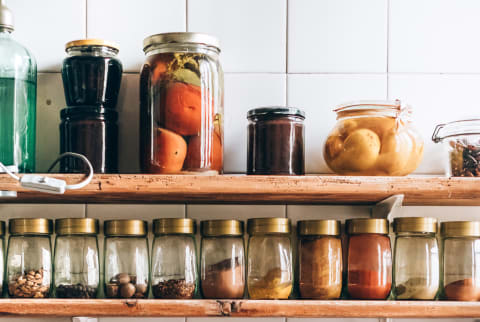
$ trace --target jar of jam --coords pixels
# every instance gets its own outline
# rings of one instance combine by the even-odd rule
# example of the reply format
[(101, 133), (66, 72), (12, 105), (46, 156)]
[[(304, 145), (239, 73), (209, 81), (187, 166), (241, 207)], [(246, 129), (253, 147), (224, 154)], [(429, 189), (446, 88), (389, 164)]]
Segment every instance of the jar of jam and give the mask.
[[(118, 172), (118, 127), (116, 122), (119, 114), (114, 110), (90, 106), (82, 107), (66, 108), (61, 111), (60, 138), (60, 153), (73, 152), (85, 155), (91, 163), (96, 173), (114, 173)], [(60, 162), (60, 172), (66, 173), (85, 172), (88, 168), (81, 160), (74, 158), (63, 158)]]
[(148, 37), (144, 40), (144, 50), (147, 57), (142, 69), (140, 79), (140, 163), (143, 173), (196, 173), (217, 174), (223, 172), (223, 73), (219, 60), (219, 44), (217, 39), (205, 34), (183, 32), (159, 34)]
[(105, 40), (95, 39), (80, 40), (72, 41), (66, 44), (66, 52), (68, 57), (63, 60), (62, 76), (64, 87), (66, 102), (68, 106), (95, 106), (114, 109), (116, 107), (118, 95), (120, 88), (122, 73), (122, 65), (120, 61), (117, 57), (119, 50), (117, 45)]
[(247, 115), (248, 125), (247, 174), (254, 175), (302, 175), (305, 173), (304, 148), (304, 122), (305, 116), (304, 112), (296, 108), (274, 107), (265, 107), (250, 110)]

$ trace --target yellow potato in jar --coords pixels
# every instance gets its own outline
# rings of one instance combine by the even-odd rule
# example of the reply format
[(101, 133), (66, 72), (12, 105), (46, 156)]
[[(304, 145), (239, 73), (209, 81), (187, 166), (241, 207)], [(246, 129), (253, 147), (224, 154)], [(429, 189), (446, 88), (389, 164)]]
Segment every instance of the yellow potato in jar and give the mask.
[(380, 140), (382, 140), (384, 135), (390, 132), (396, 128), (396, 123), (395, 118), (389, 117), (362, 117), (357, 119), (357, 123), (359, 128), (363, 128), (368, 129), (374, 132), (379, 136)]
[(329, 160), (335, 159), (342, 151), (344, 147), (343, 140), (337, 135), (333, 135), (329, 136), (325, 144), (324, 157)]
[(420, 164), (423, 158), (424, 143), (422, 138), (420, 134), (414, 130), (412, 129), (407, 130), (409, 136), (412, 140), (413, 144), (414, 145), (410, 154), (410, 156), (406, 166), (406, 174), (408, 174), (416, 170), (417, 168)]
[(385, 171), (385, 175), (402, 175), (406, 174), (406, 167), (410, 157), (411, 153), (414, 148), (411, 139), (406, 131), (397, 132), (393, 130), (391, 130), (383, 136), (381, 143), (381, 148), (379, 157), (375, 168)]
[(338, 130), (339, 135), (344, 139), (352, 132), (356, 129), (357, 129), (358, 125), (355, 119), (346, 119), (339, 124), (334, 132), (337, 132)]

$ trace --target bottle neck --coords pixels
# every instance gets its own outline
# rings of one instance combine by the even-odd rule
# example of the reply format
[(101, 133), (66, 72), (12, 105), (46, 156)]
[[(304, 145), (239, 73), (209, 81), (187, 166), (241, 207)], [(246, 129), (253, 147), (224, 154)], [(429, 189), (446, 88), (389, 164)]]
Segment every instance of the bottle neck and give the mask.
[(10, 36), (10, 35), (13, 31), (13, 30), (8, 28), (2, 27), (0, 27), (0, 37), (3, 37)]

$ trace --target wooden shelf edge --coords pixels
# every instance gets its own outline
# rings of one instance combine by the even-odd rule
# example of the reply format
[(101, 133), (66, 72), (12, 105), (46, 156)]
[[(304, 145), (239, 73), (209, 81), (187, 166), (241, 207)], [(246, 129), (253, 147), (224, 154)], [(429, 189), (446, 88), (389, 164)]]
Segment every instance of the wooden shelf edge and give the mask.
[(318, 317), (395, 318), (442, 318), (480, 317), (480, 303), (470, 302), (420, 301), (350, 301), (270, 300), (261, 301), (257, 300), (101, 300), (37, 299), (0, 299), (0, 316), (38, 316), (61, 317), (83, 316), (98, 317), (106, 316), (117, 317), (121, 316), (130, 317), (203, 317), (228, 316), (235, 317)]

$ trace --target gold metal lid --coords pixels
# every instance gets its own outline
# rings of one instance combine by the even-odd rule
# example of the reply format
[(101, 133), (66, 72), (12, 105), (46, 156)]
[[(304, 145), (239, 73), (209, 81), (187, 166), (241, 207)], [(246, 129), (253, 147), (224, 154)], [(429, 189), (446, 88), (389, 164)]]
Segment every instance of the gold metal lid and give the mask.
[(444, 237), (480, 237), (480, 221), (453, 221), (449, 222), (441, 222), (441, 235)]
[(99, 39), (83, 39), (79, 40), (76, 40), (68, 42), (65, 46), (66, 50), (73, 47), (88, 46), (99, 46), (108, 47), (114, 49), (118, 51), (119, 50), (119, 46), (115, 43), (107, 40)]
[(285, 218), (255, 218), (253, 219), (249, 219), (247, 223), (247, 230), (250, 235), (257, 234), (280, 233), (285, 234), (289, 234), (291, 231), (291, 224), (289, 219)]
[(196, 234), (196, 221), (192, 219), (186, 218), (161, 218), (153, 220), (153, 229), (154, 235), (171, 234)]
[(12, 235), (35, 234), (52, 234), (53, 230), (53, 221), (49, 219), (43, 218), (16, 218), (9, 220), (9, 233)]
[(144, 39), (143, 44), (145, 53), (148, 52), (150, 47), (154, 45), (174, 43), (195, 44), (202, 44), (210, 47), (214, 47), (219, 51), (220, 44), (219, 39), (211, 35), (203, 33), (193, 32), (173, 32), (169, 33), (163, 33), (152, 35)]
[(104, 232), (105, 236), (146, 236), (148, 232), (148, 225), (146, 221), (140, 220), (110, 220), (104, 222)]
[(244, 222), (237, 220), (210, 220), (206, 221), (201, 221), (201, 232), (202, 236), (212, 237), (221, 236), (242, 236), (244, 231)]
[(57, 219), (55, 222), (55, 231), (57, 235), (81, 235), (98, 234), (99, 230), (99, 224), (97, 219), (89, 218), (65, 218), (63, 219)]
[(393, 222), (393, 228), (395, 233), (400, 233), (404, 232), (407, 233), (437, 233), (437, 219), (433, 218), (425, 217), (405, 217), (403, 218), (395, 218)]
[(360, 218), (358, 219), (350, 219), (346, 221), (346, 228), (347, 234), (362, 234), (366, 233), (383, 234), (388, 234), (389, 230), (389, 225), (388, 220), (384, 219)]
[(303, 236), (320, 235), (339, 236), (341, 233), (341, 225), (340, 221), (334, 220), (307, 220), (305, 221), (298, 221), (297, 227), (298, 235)]

